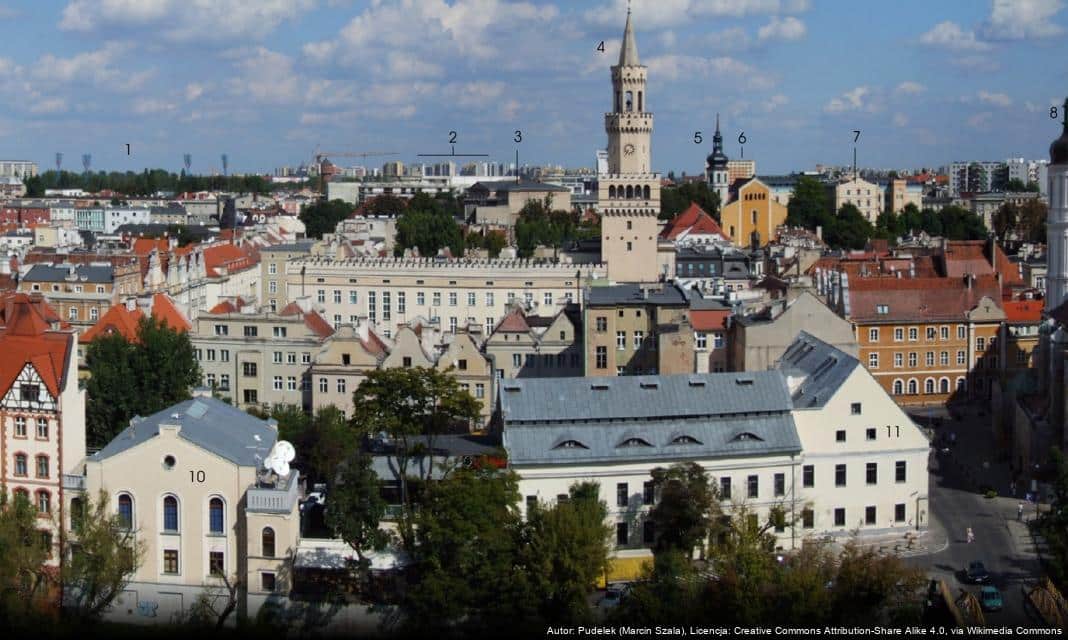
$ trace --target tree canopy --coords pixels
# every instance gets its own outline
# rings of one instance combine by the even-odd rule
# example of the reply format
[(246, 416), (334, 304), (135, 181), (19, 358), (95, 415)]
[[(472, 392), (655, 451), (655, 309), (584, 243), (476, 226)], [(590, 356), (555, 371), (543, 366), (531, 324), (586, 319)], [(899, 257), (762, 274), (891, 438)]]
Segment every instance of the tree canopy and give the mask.
[(661, 205), (660, 219), (669, 220), (689, 207), (692, 202), (697, 204), (707, 213), (719, 222), (720, 218), (720, 207), (719, 194), (708, 187), (707, 182), (703, 181), (685, 182), (675, 187), (664, 187), (660, 189)]
[(566, 240), (575, 237), (578, 220), (578, 213), (551, 208), (551, 198), (547, 197), (543, 200), (529, 200), (520, 211), (515, 227), (517, 249), (519, 257), (530, 257), (538, 246), (545, 246), (559, 249)]
[(304, 207), (299, 216), (300, 220), (305, 224), (307, 238), (321, 238), (324, 233), (334, 233), (337, 224), (351, 215), (354, 209), (349, 203), (339, 199), (328, 201), (316, 201)]
[(44, 564), (51, 551), (51, 541), (42, 539), (37, 527), (37, 511), (25, 494), (16, 492), (12, 494), (6, 491), (0, 491), (0, 627), (11, 629), (27, 628), (33, 624), (32, 610), (47, 584), (48, 576)]
[(653, 552), (677, 551), (690, 558), (695, 548), (703, 547), (711, 532), (712, 525), (720, 515), (718, 492), (701, 466), (693, 462), (676, 464), (668, 468), (655, 468), (651, 473), (655, 490), (660, 498), (647, 516), (653, 523), (656, 534)]
[(455, 216), (455, 201), (451, 198), (434, 198), (424, 193), (419, 193), (409, 201), (406, 208), (398, 221), (394, 252), (398, 257), (407, 249), (418, 248), (421, 256), (435, 256), (440, 249), (448, 247), (453, 256), (462, 256), (464, 249), (464, 239), (461, 227)]
[(141, 172), (77, 172), (48, 170), (36, 176), (24, 179), (28, 197), (43, 197), (46, 189), (81, 189), (90, 193), (108, 190), (131, 196), (150, 196), (160, 192), (223, 191), (243, 193), (267, 193), (274, 189), (286, 187), (290, 185), (274, 185), (266, 177), (258, 175), (228, 176), (202, 176), (188, 175), (183, 171), (178, 174), (162, 169), (145, 169)]
[(119, 333), (98, 336), (86, 349), (86, 363), (90, 374), (86, 386), (88, 398), (86, 410), (87, 441), (92, 446), (103, 446), (128, 425), (130, 419), (136, 415), (146, 416), (191, 397), (190, 390), (201, 382), (201, 373), (188, 335), (161, 323), (153, 317), (145, 317), (139, 322), (136, 341), (129, 342)]

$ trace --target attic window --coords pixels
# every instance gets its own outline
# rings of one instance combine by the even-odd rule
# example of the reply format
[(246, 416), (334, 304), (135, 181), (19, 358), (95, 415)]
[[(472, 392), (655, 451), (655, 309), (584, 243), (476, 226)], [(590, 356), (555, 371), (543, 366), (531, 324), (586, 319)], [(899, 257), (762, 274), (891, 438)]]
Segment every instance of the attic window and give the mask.
[(885, 315), (889, 313), (889, 305), (876, 305), (876, 313), (880, 315)]
[(652, 445), (647, 441), (641, 438), (637, 437), (632, 437), (626, 439), (617, 446), (622, 447), (651, 447)]
[(504, 390), (507, 392), (519, 392), (521, 389), (521, 387), (517, 385), (506, 385), (508, 384), (504, 385)]
[(700, 444), (702, 443), (692, 436), (686, 435), (681, 435), (674, 438), (671, 442), (671, 444), (676, 445), (683, 445)]
[(744, 386), (750, 386), (754, 384), (754, 378), (736, 378), (736, 384)]
[(763, 439), (750, 432), (742, 432), (735, 435), (732, 441), (763, 441)]
[(570, 440), (564, 440), (552, 448), (556, 449), (587, 449), (589, 448), (577, 440), (569, 439)]
[(591, 385), (591, 389), (596, 390), (608, 390), (610, 385), (606, 382), (592, 382)]
[(642, 381), (638, 384), (640, 384), (640, 388), (647, 389), (657, 389), (659, 386), (658, 382), (654, 380), (650, 380), (648, 381)]
[(688, 382), (689, 386), (694, 387), (702, 387), (706, 386), (706, 381), (702, 379), (696, 378), (690, 378)]

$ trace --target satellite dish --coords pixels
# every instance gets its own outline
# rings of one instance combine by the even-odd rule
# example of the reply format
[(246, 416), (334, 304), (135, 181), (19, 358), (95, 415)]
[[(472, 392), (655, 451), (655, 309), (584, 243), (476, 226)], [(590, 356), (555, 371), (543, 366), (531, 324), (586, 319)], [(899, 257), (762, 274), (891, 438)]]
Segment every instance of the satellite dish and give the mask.
[(289, 462), (293, 460), (295, 456), (295, 450), (292, 444), (283, 440), (275, 442), (263, 463), (264, 468), (273, 472), (280, 477), (288, 476), (290, 469)]
[(273, 447), (274, 455), (275, 455), (287, 463), (292, 461), (295, 457), (295, 450), (292, 444), (284, 440), (278, 440)]

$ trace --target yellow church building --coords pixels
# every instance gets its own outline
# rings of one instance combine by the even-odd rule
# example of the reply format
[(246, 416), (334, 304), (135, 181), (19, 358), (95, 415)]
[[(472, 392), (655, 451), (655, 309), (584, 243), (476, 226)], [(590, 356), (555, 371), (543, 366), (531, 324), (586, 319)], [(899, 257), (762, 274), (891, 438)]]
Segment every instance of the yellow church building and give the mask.
[(758, 246), (766, 246), (775, 236), (776, 229), (786, 222), (788, 208), (774, 200), (769, 187), (758, 178), (754, 177), (740, 184), (735, 191), (735, 197), (727, 204), (721, 208), (721, 227), (735, 245), (748, 246), (754, 242)]

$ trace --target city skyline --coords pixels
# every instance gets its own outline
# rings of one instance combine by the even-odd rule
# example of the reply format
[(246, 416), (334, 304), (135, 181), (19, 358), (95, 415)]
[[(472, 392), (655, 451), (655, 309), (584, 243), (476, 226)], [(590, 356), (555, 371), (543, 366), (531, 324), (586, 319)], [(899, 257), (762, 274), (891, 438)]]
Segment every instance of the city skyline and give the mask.
[[(54, 152), (64, 152), (64, 168), (81, 171), (80, 154), (92, 153), (94, 169), (139, 170), (147, 166), (181, 170), (183, 153), (191, 153), (194, 174), (220, 169), (220, 154), (229, 154), (231, 173), (261, 172), (309, 161), (318, 144), (324, 151), (396, 151), (395, 159), (413, 163), (419, 153), (449, 153), (449, 131), (457, 131), (456, 153), (487, 153), (492, 160), (509, 162), (519, 146), (520, 164), (592, 166), (595, 151), (606, 147), (602, 116), (609, 108), (609, 66), (615, 62), (628, 3), (620, 0), (569, 5), (488, 0), (448, 3), (270, 2), (251, 8), (224, 2), (185, 7), (166, 1), (137, 4), (75, 0), (43, 11), (22, 2), (0, 4), (0, 24), (12, 45), (0, 62), (0, 86), (21, 97), (0, 110), (0, 130), (7, 142), (4, 155), (37, 161), (42, 171), (54, 167)], [(649, 69), (649, 109), (658, 116), (652, 138), (654, 171), (700, 173), (710, 148), (715, 115), (721, 113), (728, 157), (740, 158), (739, 132), (746, 131), (745, 153), (764, 174), (851, 163), (855, 129), (860, 166), (937, 166), (964, 159), (1041, 158), (1060, 121), (1049, 118), (1049, 107), (1061, 105), (1068, 74), (1036, 61), (1064, 54), (1064, 2), (1051, 0), (906, 6), (871, 28), (868, 10), (845, 3), (765, 0), (726, 3), (680, 0), (670, 3), (633, 2), (634, 26), (642, 61)], [(347, 164), (382, 165), (370, 159)]]

